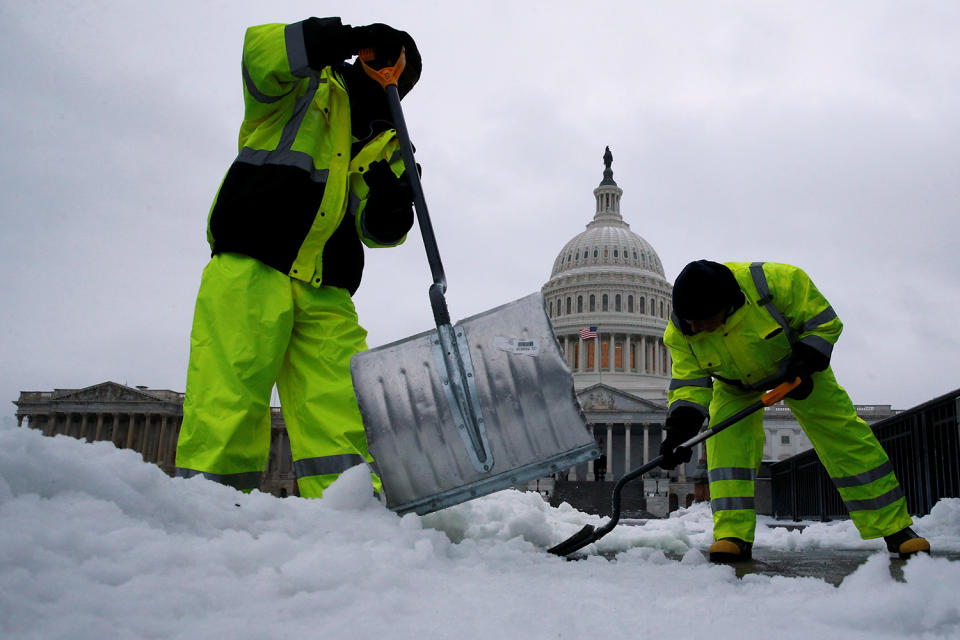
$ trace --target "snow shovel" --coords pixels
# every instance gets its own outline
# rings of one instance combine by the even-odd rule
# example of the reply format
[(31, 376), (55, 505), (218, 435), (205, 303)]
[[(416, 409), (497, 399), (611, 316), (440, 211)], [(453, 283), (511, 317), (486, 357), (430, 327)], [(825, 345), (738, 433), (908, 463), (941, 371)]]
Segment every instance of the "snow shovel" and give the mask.
[(374, 52), (365, 50), (358, 55), (365, 70), (386, 92), (433, 280), (428, 292), (436, 329), (355, 355), (351, 362), (351, 374), (370, 450), (383, 485), (387, 506), (395, 512), (424, 514), (541, 477), (599, 456), (599, 447), (587, 429), (585, 417), (575, 395), (572, 375), (555, 336), (539, 292), (452, 325), (445, 299), (446, 280), (426, 204), (396, 85), (406, 61), (403, 51), (394, 67), (375, 70), (367, 65)]
[[(620, 520), (621, 492), (626, 484), (659, 466), (664, 456), (658, 455), (647, 463), (623, 476), (614, 487), (612, 498), (612, 512), (610, 520), (603, 526), (596, 528), (592, 525), (586, 525), (571, 537), (548, 549), (549, 553), (561, 556), (566, 556), (600, 539), (612, 530)], [(690, 448), (763, 408), (768, 407), (780, 401), (802, 381), (797, 377), (794, 381), (782, 383), (762, 396), (760, 400), (748, 406), (712, 427), (700, 432), (695, 436), (678, 446)]]

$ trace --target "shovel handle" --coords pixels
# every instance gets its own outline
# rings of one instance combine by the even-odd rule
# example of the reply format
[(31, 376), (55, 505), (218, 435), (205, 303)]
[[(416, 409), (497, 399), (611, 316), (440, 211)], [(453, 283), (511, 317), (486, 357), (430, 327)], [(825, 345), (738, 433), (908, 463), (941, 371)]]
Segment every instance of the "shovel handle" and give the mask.
[(451, 323), (444, 296), (447, 287), (445, 275), (434, 232), (429, 215), (418, 170), (416, 164), (412, 145), (401, 106), (397, 82), (405, 66), (405, 50), (402, 49), (397, 62), (391, 67), (375, 70), (366, 63), (374, 58), (373, 50), (365, 49), (358, 52), (358, 57), (366, 73), (384, 88), (397, 135), (406, 176), (412, 191), (417, 219), (431, 271), (433, 279), (429, 294), (435, 322), (438, 328)]
[[(647, 463), (623, 476), (615, 485), (612, 498), (612, 512), (609, 521), (599, 528), (587, 525), (571, 537), (548, 550), (551, 554), (565, 556), (598, 540), (612, 530), (619, 521), (621, 513), (621, 492), (624, 486), (636, 478), (658, 467), (664, 455), (658, 455)], [(782, 383), (763, 395), (760, 399), (712, 427), (699, 433), (678, 446), (689, 448), (701, 442), (763, 408), (768, 407), (778, 402), (801, 383), (801, 378)]]
[(701, 442), (732, 425), (758, 410), (771, 406), (782, 399), (801, 383), (801, 379), (797, 378), (792, 381), (782, 383), (762, 396), (761, 399), (735, 413), (728, 418), (700, 433), (678, 446), (689, 448)]

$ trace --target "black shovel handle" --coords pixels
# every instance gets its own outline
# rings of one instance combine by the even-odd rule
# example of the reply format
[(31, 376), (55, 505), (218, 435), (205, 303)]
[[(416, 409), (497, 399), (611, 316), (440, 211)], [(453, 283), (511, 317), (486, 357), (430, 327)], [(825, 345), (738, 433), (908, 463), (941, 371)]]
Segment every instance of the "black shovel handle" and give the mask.
[(397, 61), (392, 67), (375, 70), (367, 65), (367, 61), (373, 59), (374, 52), (368, 49), (360, 51), (358, 56), (366, 73), (384, 88), (388, 102), (393, 123), (397, 134), (406, 177), (409, 182), (414, 199), (414, 205), (417, 218), (433, 279), (429, 292), (430, 301), (437, 327), (451, 324), (444, 295), (447, 285), (445, 275), (416, 164), (412, 145), (401, 106), (397, 82), (406, 64), (405, 52), (403, 49)]
[[(600, 539), (612, 530), (619, 521), (621, 513), (621, 491), (626, 484), (659, 466), (663, 459), (663, 455), (658, 455), (647, 463), (623, 476), (617, 483), (613, 491), (611, 519), (599, 529), (587, 524), (574, 535), (549, 549), (548, 552), (557, 555), (564, 556), (574, 552)], [(692, 438), (680, 444), (677, 448), (685, 447), (690, 448), (763, 408), (770, 406), (781, 400), (802, 381), (798, 378), (793, 381), (782, 383), (762, 396), (760, 400), (748, 406), (710, 428), (700, 432)]]

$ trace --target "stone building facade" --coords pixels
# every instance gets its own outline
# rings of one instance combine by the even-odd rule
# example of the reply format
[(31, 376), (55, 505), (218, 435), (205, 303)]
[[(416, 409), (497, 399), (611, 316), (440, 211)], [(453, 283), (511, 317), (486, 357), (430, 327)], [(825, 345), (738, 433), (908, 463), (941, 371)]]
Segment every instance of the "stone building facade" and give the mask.
[[(52, 391), (23, 391), (15, 402), (18, 425), (40, 430), (47, 436), (65, 435), (89, 441), (110, 441), (117, 447), (138, 451), (145, 461), (155, 464), (170, 476), (174, 476), (176, 448), (182, 417), (183, 393), (167, 390), (156, 390), (141, 386), (135, 388), (112, 382), (104, 382), (84, 389), (56, 389)], [(278, 496), (297, 495), (289, 442), (280, 410), (273, 407), (272, 414), (270, 457), (260, 490)]]

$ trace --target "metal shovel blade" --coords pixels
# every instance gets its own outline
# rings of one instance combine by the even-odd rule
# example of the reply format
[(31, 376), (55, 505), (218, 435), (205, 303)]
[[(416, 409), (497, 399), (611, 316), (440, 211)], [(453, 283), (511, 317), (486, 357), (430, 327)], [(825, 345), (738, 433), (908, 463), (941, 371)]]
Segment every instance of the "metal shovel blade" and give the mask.
[[(556, 472), (599, 456), (599, 448), (586, 427), (586, 420), (575, 394), (572, 375), (554, 335), (539, 292), (467, 319), (451, 327), (447, 341), (443, 339), (443, 327), (355, 355), (351, 363), (353, 382), (369, 446), (382, 481), (388, 507), (396, 512), (425, 514)], [(451, 366), (461, 361), (462, 369)]]

